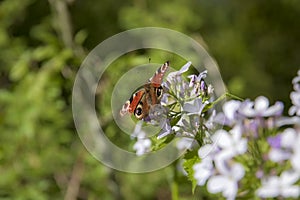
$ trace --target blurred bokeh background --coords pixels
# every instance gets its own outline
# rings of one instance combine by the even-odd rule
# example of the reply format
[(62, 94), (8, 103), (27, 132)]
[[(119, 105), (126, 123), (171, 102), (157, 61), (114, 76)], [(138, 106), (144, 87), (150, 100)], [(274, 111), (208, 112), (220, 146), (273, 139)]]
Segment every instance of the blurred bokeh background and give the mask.
[[(258, 0), (248, 1), (227, 0), (221, 1), (193, 0), (189, 1), (179, 0), (167, 1), (149, 0), (0, 0), (0, 186), (0, 199), (166, 199), (171, 199), (171, 181), (174, 177), (172, 166), (153, 173), (143, 174), (129, 174), (116, 171), (106, 167), (91, 156), (84, 148), (77, 135), (73, 122), (71, 107), (71, 96), (74, 79), (82, 61), (93, 48), (107, 38), (122, 31), (134, 28), (148, 26), (164, 27), (179, 31), (204, 44), (206, 49), (217, 60), (224, 82), (230, 92), (241, 97), (253, 99), (260, 95), (267, 96), (272, 103), (278, 100), (283, 101), (287, 109), (290, 105), (289, 94), (292, 90), (291, 80), (300, 67), (300, 1), (293, 0), (262, 1)], [(159, 60), (160, 55), (148, 55), (140, 52), (131, 54), (113, 68), (109, 68), (102, 83), (105, 87), (98, 91), (100, 102), (105, 102), (105, 96), (111, 95), (113, 84), (105, 84), (108, 80), (113, 82), (135, 64), (147, 62), (149, 57), (158, 63), (166, 60)], [(175, 175), (180, 183), (179, 191), (181, 199), (205, 199), (205, 191), (198, 187), (193, 195), (191, 191), (191, 184), (184, 176)], [(119, 131), (112, 121), (111, 114), (106, 102), (98, 105), (99, 112), (105, 121), (104, 130), (112, 137), (118, 138)]]

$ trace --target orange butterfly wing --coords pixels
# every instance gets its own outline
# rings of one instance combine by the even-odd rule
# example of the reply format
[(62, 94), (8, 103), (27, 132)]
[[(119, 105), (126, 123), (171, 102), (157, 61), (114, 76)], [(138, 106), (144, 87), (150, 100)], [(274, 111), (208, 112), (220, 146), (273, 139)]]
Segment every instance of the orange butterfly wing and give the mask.
[(142, 104), (142, 114), (140, 118), (138, 119), (141, 119), (146, 116), (147, 116), (149, 111), (149, 107), (151, 104), (155, 104), (159, 103), (155, 95), (157, 95), (152, 91), (156, 91), (157, 90), (153, 88), (157, 88), (161, 87), (161, 82), (162, 84), (163, 77), (167, 70), (169, 66), (169, 62), (168, 61), (162, 65), (155, 73), (152, 78), (149, 79), (147, 84), (145, 84), (143, 88), (134, 93), (129, 100), (127, 100), (120, 111), (120, 115), (123, 116), (128, 113), (133, 113), (136, 109), (139, 104)]

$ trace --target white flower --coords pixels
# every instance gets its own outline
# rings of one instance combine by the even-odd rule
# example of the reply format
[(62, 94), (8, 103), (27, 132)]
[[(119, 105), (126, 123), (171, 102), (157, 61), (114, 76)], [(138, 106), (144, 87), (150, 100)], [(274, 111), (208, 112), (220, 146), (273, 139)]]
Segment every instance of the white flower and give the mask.
[(299, 134), (297, 134), (296, 130), (291, 128), (286, 128), (288, 129), (285, 129), (281, 135), (281, 147), (286, 148), (292, 148), (297, 147), (299, 146), (299, 142), (297, 145), (297, 138), (299, 141), (300, 137), (299, 139)]
[(176, 146), (178, 150), (183, 150), (192, 149), (192, 146), (195, 139), (194, 138), (184, 137), (178, 140), (180, 141), (177, 141)]
[(238, 189), (238, 181), (244, 176), (245, 172), (243, 166), (237, 163), (234, 163), (231, 168), (219, 175), (213, 176), (208, 180), (207, 186), (207, 190), (211, 193), (215, 193), (222, 192), (222, 194), (227, 200), (231, 200), (235, 199)]
[(202, 159), (200, 163), (194, 165), (193, 167), (194, 173), (194, 177), (197, 181), (197, 184), (200, 185), (204, 185), (208, 178), (213, 174), (214, 170), (212, 160), (210, 157), (206, 157)]
[(236, 100), (232, 100), (227, 102), (223, 105), (223, 110), (226, 118), (231, 122), (235, 121), (237, 117), (237, 111), (239, 108), (241, 104), (241, 102)]
[(167, 121), (166, 119), (165, 123), (164, 123), (162, 128), (160, 132), (157, 137), (157, 139), (160, 139), (167, 136), (168, 135), (172, 133), (172, 128), (168, 119)]
[(202, 103), (202, 99), (201, 98), (197, 98), (197, 99), (192, 100), (188, 102), (185, 102), (183, 106), (183, 111), (186, 112), (188, 113), (186, 114), (195, 114), (199, 115), (201, 114), (203, 109), (209, 102), (206, 102)]
[(268, 117), (281, 115), (283, 111), (284, 106), (282, 102), (277, 102), (272, 106), (269, 107), (269, 101), (266, 97), (262, 96), (260, 96), (256, 98), (254, 103), (249, 101), (246, 101), (242, 103), (244, 104), (240, 107), (239, 112), (240, 113), (247, 117), (252, 117), (250, 118), (257, 117)]
[(271, 161), (275, 162), (279, 162), (281, 161), (290, 159), (291, 155), (292, 155), (291, 150), (292, 147), (293, 149), (293, 142), (295, 141), (296, 137), (296, 135), (294, 129), (288, 128), (282, 133), (274, 137), (270, 137), (268, 138), (268, 142), (272, 148), (271, 149), (269, 153), (269, 157)]
[(138, 138), (137, 142), (134, 144), (133, 148), (136, 152), (137, 155), (140, 156), (150, 151), (151, 144), (151, 140), (147, 138)]
[(216, 152), (217, 150), (216, 145), (212, 144), (207, 144), (203, 146), (198, 150), (198, 155), (200, 159), (201, 157), (201, 162), (193, 166), (194, 172), (194, 177), (197, 181), (197, 184), (200, 185), (204, 185), (207, 180), (215, 171), (213, 164), (213, 160)]
[(292, 81), (292, 83), (294, 86), (294, 90), (299, 92), (300, 90), (300, 70), (298, 70), (297, 75)]
[(223, 113), (220, 113), (216, 116), (215, 121), (220, 124), (224, 124), (230, 126), (231, 126), (237, 123), (239, 118), (237, 117), (239, 117), (237, 112), (241, 104), (241, 102), (236, 100), (232, 100), (225, 103), (224, 102), (223, 109)]
[(275, 127), (280, 127), (288, 125), (293, 125), (300, 124), (300, 117), (296, 116), (292, 116), (294, 117), (281, 117), (275, 121)]
[(282, 150), (283, 149), (272, 148), (269, 153), (268, 155), (270, 160), (274, 162), (281, 162), (281, 161), (290, 159), (292, 154), (290, 152)]
[(145, 137), (146, 135), (146, 131), (145, 133), (142, 129), (142, 126), (143, 122), (141, 121), (139, 121), (136, 125), (134, 130), (131, 136), (134, 138), (137, 137)]
[(185, 72), (188, 71), (188, 70), (192, 63), (190, 61), (188, 62), (183, 66), (182, 67), (179, 71), (172, 72), (168, 74), (167, 79), (169, 82), (172, 82), (172, 78), (173, 79), (177, 76), (179, 76)]
[(298, 172), (299, 175), (300, 173), (300, 132), (297, 132), (297, 134), (295, 129), (291, 129), (295, 131), (294, 132), (296, 136), (296, 138), (292, 141), (289, 142), (293, 143), (291, 142), (295, 143), (293, 145), (293, 153), (291, 157), (291, 164), (294, 170)]
[(200, 83), (201, 80), (205, 78), (206, 78), (207, 74), (207, 70), (206, 70), (202, 72), (197, 76), (198, 75), (190, 75), (187, 77), (191, 79), (190, 82), (189, 87), (193, 87), (195, 84)]
[[(177, 71), (169, 73), (167, 77), (167, 81), (164, 83), (163, 84), (164, 88), (171, 94), (173, 94), (170, 96), (175, 96), (177, 100), (178, 99), (184, 100), (185, 98), (190, 97), (190, 93), (188, 83), (182, 76), (182, 74), (188, 70), (191, 64), (191, 62), (187, 62), (179, 71)], [(167, 99), (162, 99), (164, 100), (163, 103), (167, 102), (165, 100)]]
[(228, 156), (229, 157), (233, 157), (237, 155), (245, 153), (247, 149), (247, 140), (244, 138), (242, 138), (242, 130), (241, 126), (237, 125), (229, 132), (228, 132), (224, 130), (219, 130), (216, 132), (214, 137), (217, 138), (217, 146), (221, 148), (221, 150), (220, 152), (224, 153), (225, 151)]
[(133, 133), (132, 135), (133, 137), (137, 137), (137, 140), (133, 147), (133, 148), (136, 152), (137, 155), (140, 156), (150, 151), (151, 145), (151, 140), (146, 137), (146, 131), (145, 133), (142, 129), (142, 121), (141, 121), (137, 123)]
[(207, 144), (203, 146), (198, 150), (198, 154), (199, 158), (203, 159), (207, 157), (209, 157), (213, 159), (216, 153), (217, 153), (217, 149), (215, 144)]
[[(298, 172), (300, 175), (300, 151), (298, 146), (298, 150), (292, 154), (291, 159), (290, 157), (291, 164), (294, 170)], [(299, 143), (298, 144), (299, 146)]]
[(293, 185), (299, 178), (299, 174), (292, 171), (286, 171), (282, 173), (280, 177), (276, 176), (272, 176), (266, 179), (262, 179), (262, 185), (257, 191), (257, 195), (262, 198), (269, 198), (281, 196), (286, 198), (288, 197), (292, 197), (296, 198), (299, 197), (300, 193), (300, 186)]
[(270, 140), (269, 138), (269, 144), (271, 140), (272, 142), (277, 144), (275, 145), (273, 144), (274, 147), (270, 149), (269, 156), (270, 160), (277, 162), (290, 159), (293, 169), (297, 171), (300, 175), (300, 133), (295, 130), (295, 129), (291, 128), (287, 128), (279, 135)]
[(300, 92), (291, 92), (290, 97), (293, 105), (289, 110), (289, 115), (292, 115), (297, 114), (295, 115), (300, 116)]
[(182, 114), (181, 118), (179, 120), (176, 124), (176, 125), (172, 127), (172, 129), (176, 134), (176, 136), (185, 136), (194, 138), (197, 133), (199, 132), (200, 122), (200, 116), (198, 115), (194, 115)]
[[(172, 72), (168, 74), (167, 79), (166, 77), (167, 81), (163, 84), (166, 88), (170, 89), (173, 85), (174, 88), (174, 85), (178, 87), (179, 87), (181, 86), (177, 84), (180, 83), (182, 83), (182, 79), (181, 75), (185, 72), (188, 71), (189, 68), (191, 64), (190, 60), (189, 62), (184, 65), (179, 71)], [(179, 89), (181, 88), (176, 88)]]
[(213, 110), (210, 116), (209, 115), (208, 121), (207, 119), (204, 123), (206, 127), (210, 130), (213, 130), (211, 129), (215, 128), (215, 122), (216, 114), (216, 110)]
[(205, 77), (206, 79), (207, 74), (207, 70), (206, 70), (202, 72), (197, 76), (198, 75), (191, 75), (187, 77), (190, 78), (189, 88), (191, 89), (192, 88), (190, 95), (193, 97), (195, 97), (201, 94), (205, 96), (208, 94), (208, 88), (204, 80)]

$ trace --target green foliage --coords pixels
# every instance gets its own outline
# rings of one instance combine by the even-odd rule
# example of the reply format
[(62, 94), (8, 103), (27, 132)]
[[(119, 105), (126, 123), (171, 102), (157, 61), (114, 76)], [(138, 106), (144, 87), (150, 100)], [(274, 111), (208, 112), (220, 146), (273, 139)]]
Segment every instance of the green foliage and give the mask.
[(193, 166), (200, 161), (200, 159), (198, 155), (198, 151), (194, 150), (195, 151), (188, 151), (184, 156), (184, 161), (183, 166), (186, 172), (187, 172), (187, 176), (189, 180), (192, 184), (192, 192), (194, 193), (195, 190), (197, 185), (197, 181), (195, 180), (194, 175)]

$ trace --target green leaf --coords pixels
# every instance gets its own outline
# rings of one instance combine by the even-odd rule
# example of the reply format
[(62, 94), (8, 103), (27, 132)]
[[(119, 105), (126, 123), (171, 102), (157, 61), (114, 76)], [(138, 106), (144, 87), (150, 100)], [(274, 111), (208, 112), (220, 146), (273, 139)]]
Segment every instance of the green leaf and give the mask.
[(189, 179), (192, 183), (192, 190), (193, 194), (197, 185), (197, 182), (195, 178), (194, 177), (194, 172), (193, 167), (196, 163), (200, 162), (200, 159), (198, 155), (198, 151), (196, 150), (192, 150), (194, 151), (187, 151), (184, 157), (183, 167), (187, 173), (188, 180)]
[(81, 30), (77, 32), (74, 38), (75, 43), (79, 45), (82, 45), (86, 40), (88, 36), (88, 32), (85, 30)]
[(28, 51), (27, 50), (15, 64), (12, 68), (10, 72), (10, 79), (14, 81), (17, 81), (23, 78), (27, 73), (29, 69), (29, 65), (31, 58), (31, 53)]
[(162, 148), (172, 141), (175, 136), (174, 134), (171, 134), (163, 138), (159, 139), (157, 139), (157, 136), (155, 136), (152, 138), (152, 142), (155, 144), (152, 147), (152, 151), (156, 151)]

